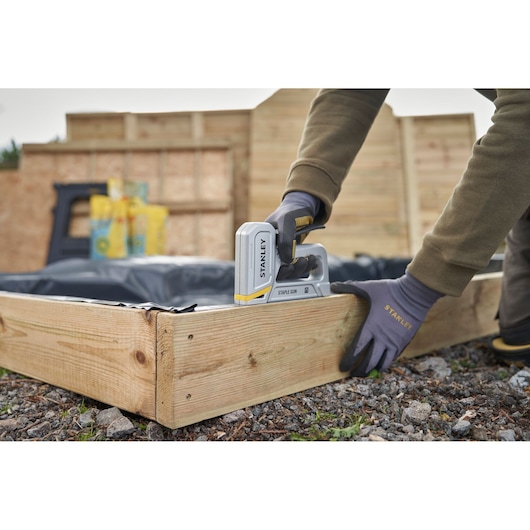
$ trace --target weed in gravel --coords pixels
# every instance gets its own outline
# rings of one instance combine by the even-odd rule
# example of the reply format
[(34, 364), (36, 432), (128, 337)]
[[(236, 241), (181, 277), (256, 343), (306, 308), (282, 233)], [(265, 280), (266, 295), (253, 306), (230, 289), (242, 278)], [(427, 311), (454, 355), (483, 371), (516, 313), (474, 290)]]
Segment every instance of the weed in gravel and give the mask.
[(76, 435), (76, 439), (79, 441), (95, 441), (102, 437), (101, 432), (93, 425), (91, 425)]
[(474, 361), (467, 357), (455, 359), (451, 360), (451, 370), (455, 373), (463, 373), (473, 369), (477, 366)]
[(504, 369), (500, 369), (497, 373), (499, 380), (501, 380), (501, 381), (507, 378), (509, 375), (508, 371)]
[(316, 413), (315, 420), (316, 422), (323, 421), (332, 421), (336, 419), (337, 419), (337, 415), (333, 413), (326, 412), (322, 412), (318, 409)]
[(343, 426), (330, 425), (323, 427), (317, 422), (332, 422), (339, 423), (340, 418), (334, 414), (317, 411), (315, 418), (315, 422), (310, 425), (308, 434), (306, 435), (299, 433), (291, 433), (290, 438), (291, 441), (337, 441), (343, 439), (348, 439), (353, 437), (358, 434), (362, 426), (367, 423), (366, 418), (361, 415), (346, 416)]
[(366, 418), (362, 416), (354, 416), (349, 418), (349, 424), (347, 427), (339, 428), (330, 428), (332, 436), (331, 440), (338, 440), (342, 438), (348, 439), (351, 438), (359, 433), (362, 426), (367, 423)]
[(291, 441), (328, 441), (330, 438), (330, 428), (323, 429), (317, 424), (313, 424), (309, 429), (309, 434), (305, 435), (301, 433), (293, 433), (289, 436)]
[(86, 406), (85, 401), (83, 398), (78, 406), (78, 412), (81, 414), (88, 412), (89, 408), (90, 407)]

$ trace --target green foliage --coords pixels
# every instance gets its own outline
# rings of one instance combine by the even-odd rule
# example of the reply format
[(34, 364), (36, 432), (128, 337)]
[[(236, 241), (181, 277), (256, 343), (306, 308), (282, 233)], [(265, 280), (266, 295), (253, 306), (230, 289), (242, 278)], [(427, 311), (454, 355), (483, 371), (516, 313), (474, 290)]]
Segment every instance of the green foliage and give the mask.
[(86, 413), (89, 409), (90, 408), (85, 405), (84, 397), (81, 402), (77, 407), (80, 414), (82, 414)]
[(332, 421), (337, 419), (337, 415), (332, 413), (322, 412), (318, 409), (315, 415), (315, 420), (316, 422), (323, 421)]
[(453, 372), (465, 372), (475, 368), (476, 364), (471, 360), (467, 358), (461, 358), (463, 359), (453, 360), (451, 363), (451, 368)]
[(92, 425), (91, 426), (79, 433), (76, 438), (79, 441), (95, 441), (97, 438), (99, 434), (96, 428)]
[(501, 381), (507, 378), (509, 374), (507, 370), (503, 369), (500, 369), (498, 372), (498, 376)]
[(348, 439), (354, 436), (359, 433), (361, 425), (364, 423), (357, 421), (347, 427), (343, 428), (331, 428), (332, 437), (331, 440), (337, 440), (341, 438), (345, 438)]
[(365, 417), (356, 415), (346, 417), (343, 426), (330, 425), (324, 426), (316, 422), (332, 422), (336, 423), (339, 419), (336, 415), (329, 413), (324, 413), (317, 411), (315, 415), (315, 422), (310, 425), (308, 434), (294, 433), (290, 435), (290, 441), (336, 441), (351, 438), (358, 434), (362, 426), (367, 423)]
[(0, 150), (0, 169), (10, 169), (17, 168), (19, 163), (21, 151), (19, 146), (17, 146), (14, 140), (11, 140), (11, 145)]

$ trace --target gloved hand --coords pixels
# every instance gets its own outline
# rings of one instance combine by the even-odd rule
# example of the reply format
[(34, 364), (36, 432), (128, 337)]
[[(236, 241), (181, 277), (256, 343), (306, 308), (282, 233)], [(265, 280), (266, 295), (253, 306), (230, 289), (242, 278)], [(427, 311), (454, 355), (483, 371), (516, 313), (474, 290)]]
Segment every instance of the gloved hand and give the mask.
[(391, 364), (400, 355), (416, 334), (433, 304), (443, 295), (427, 287), (410, 275), (407, 271), (401, 278), (389, 280), (378, 280), (335, 282), (331, 284), (331, 291), (335, 293), (348, 293), (356, 295), (368, 301), (369, 305), (367, 316), (342, 359), (340, 365), (340, 370), (361, 377), (367, 376), (373, 369), (385, 371)]
[(302, 278), (308, 276), (312, 270), (314, 270), (318, 266), (317, 259), (314, 255), (310, 255), (303, 257), (295, 258), (291, 264), (284, 264), (280, 266), (277, 276), (278, 281), (286, 280)]
[(296, 231), (312, 224), (318, 212), (320, 205), (319, 199), (305, 192), (290, 192), (284, 198), (281, 204), (273, 213), (269, 215), (265, 221), (270, 223), (278, 230), (277, 241), (277, 246), (281, 262), (285, 264), (291, 264), (295, 257), (295, 253), (296, 243), (302, 243), (307, 234), (297, 236)]

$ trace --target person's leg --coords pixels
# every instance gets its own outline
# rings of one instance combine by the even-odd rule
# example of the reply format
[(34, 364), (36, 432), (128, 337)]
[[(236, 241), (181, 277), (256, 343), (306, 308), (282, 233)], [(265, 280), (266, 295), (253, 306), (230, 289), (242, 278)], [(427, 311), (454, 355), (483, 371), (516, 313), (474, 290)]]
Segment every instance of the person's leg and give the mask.
[(530, 207), (507, 235), (506, 241), (501, 292), (498, 315), (499, 321), (500, 336), (492, 341), (493, 348), (498, 357), (504, 360), (525, 361), (530, 365)]

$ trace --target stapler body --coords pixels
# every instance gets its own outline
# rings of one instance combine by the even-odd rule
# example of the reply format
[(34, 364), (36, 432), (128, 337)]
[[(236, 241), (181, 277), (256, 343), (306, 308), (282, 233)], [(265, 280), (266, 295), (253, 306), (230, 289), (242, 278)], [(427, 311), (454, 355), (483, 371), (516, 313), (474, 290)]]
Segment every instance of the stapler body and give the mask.
[(234, 302), (238, 305), (249, 305), (291, 300), (320, 297), (330, 295), (329, 272), (326, 249), (320, 244), (316, 243), (296, 245), (296, 258), (312, 255), (316, 257), (316, 266), (306, 277), (293, 279), (279, 280), (277, 278), (281, 263), (276, 244), (276, 229), (268, 222), (246, 222), (236, 231), (235, 252), (235, 281)]

